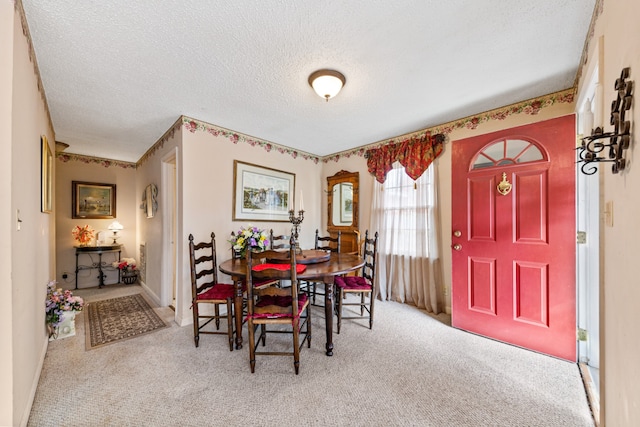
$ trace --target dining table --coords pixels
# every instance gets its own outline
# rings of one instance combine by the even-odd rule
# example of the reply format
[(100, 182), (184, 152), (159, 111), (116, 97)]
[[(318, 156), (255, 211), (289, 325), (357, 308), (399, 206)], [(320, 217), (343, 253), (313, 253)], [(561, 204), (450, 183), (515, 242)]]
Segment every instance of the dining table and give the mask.
[[(334, 348), (333, 338), (334, 277), (344, 275), (359, 269), (364, 265), (364, 260), (360, 255), (352, 253), (339, 253), (314, 250), (300, 250), (295, 258), (297, 263), (306, 265), (306, 269), (297, 275), (298, 280), (319, 281), (325, 283), (325, 306), (326, 356), (332, 356)], [(219, 264), (219, 270), (233, 279), (235, 291), (234, 302), (234, 315), (236, 334), (236, 349), (241, 349), (243, 343), (242, 332), (244, 287), (247, 271), (246, 258), (231, 258)], [(289, 251), (283, 252), (283, 257), (288, 256)]]

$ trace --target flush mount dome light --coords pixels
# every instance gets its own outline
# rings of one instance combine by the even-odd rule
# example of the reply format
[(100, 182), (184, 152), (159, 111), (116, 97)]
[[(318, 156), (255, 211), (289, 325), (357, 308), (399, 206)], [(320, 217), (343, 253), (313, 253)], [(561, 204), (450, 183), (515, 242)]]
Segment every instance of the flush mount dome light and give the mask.
[(334, 70), (323, 69), (314, 72), (310, 75), (308, 80), (310, 85), (319, 96), (325, 98), (327, 102), (331, 98), (338, 94), (346, 82), (344, 75), (339, 72)]

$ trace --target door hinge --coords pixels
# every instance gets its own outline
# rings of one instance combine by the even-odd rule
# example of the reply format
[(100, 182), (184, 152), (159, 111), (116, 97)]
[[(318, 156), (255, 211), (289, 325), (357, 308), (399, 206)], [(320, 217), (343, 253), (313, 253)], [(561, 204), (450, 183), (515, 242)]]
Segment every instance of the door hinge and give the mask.
[(586, 329), (578, 328), (577, 329), (577, 340), (580, 341), (587, 341), (588, 339), (588, 333)]
[(586, 244), (587, 242), (587, 233), (584, 231), (578, 231), (577, 234), (577, 244)]

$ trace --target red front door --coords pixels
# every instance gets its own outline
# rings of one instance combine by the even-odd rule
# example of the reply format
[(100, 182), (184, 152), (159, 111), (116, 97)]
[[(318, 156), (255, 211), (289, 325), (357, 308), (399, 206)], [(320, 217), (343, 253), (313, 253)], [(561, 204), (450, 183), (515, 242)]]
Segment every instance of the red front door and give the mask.
[(453, 142), (452, 169), (452, 322), (454, 327), (571, 361), (576, 361), (575, 206), (575, 116), (572, 115)]

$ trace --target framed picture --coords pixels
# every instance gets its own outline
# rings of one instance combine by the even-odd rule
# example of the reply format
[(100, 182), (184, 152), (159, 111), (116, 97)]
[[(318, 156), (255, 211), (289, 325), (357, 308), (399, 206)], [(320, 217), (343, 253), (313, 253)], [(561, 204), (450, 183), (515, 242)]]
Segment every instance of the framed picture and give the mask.
[(72, 181), (72, 218), (101, 219), (108, 219), (116, 217), (116, 184), (107, 184)]
[(158, 204), (157, 199), (158, 189), (155, 184), (149, 184), (145, 189), (142, 196), (142, 203), (140, 207), (143, 209), (147, 218), (153, 218), (158, 208)]
[(53, 176), (52, 172), (53, 168), (53, 157), (46, 136), (42, 135), (41, 138), (41, 212), (46, 213), (52, 213), (52, 198), (53, 188), (52, 186)]
[(233, 183), (234, 187), (233, 200), (233, 220), (249, 220), (283, 222), (289, 222), (289, 210), (293, 209), (294, 205), (295, 183), (295, 174), (234, 160), (234, 172)]
[(340, 223), (351, 223), (353, 219), (353, 185), (350, 183), (340, 183)]

